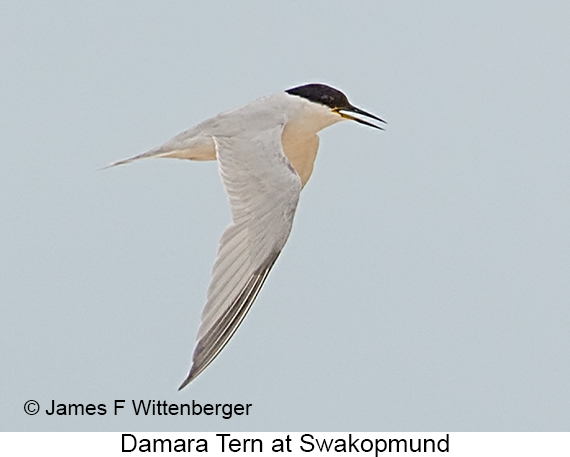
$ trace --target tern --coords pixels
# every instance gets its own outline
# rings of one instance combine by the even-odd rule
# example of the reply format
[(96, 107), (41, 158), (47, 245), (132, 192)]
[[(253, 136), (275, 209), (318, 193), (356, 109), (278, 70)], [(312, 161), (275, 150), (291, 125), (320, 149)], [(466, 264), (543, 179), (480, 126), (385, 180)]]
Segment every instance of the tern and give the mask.
[(381, 126), (363, 119), (368, 118), (386, 124), (382, 119), (352, 105), (341, 91), (323, 84), (307, 84), (260, 98), (240, 108), (221, 113), (179, 134), (161, 146), (139, 155), (112, 163), (109, 167), (120, 165), (147, 158), (175, 158), (201, 161), (217, 160), (219, 171), (231, 208), (231, 222), (222, 235), (218, 248), (194, 349), (191, 368), (179, 391), (187, 386), (214, 360), (232, 337), (250, 309), (289, 236), (301, 191), (311, 176), (319, 144), (318, 131), (343, 120), (351, 120), (383, 131)]

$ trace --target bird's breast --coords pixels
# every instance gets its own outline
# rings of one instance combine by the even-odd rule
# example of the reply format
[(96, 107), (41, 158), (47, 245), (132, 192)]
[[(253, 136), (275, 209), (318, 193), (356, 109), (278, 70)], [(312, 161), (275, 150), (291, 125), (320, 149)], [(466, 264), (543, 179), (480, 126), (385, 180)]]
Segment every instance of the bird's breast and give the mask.
[(307, 183), (312, 173), (319, 143), (319, 137), (314, 133), (304, 135), (287, 125), (282, 134), (282, 143), (284, 152), (295, 170), (300, 177), (303, 186)]

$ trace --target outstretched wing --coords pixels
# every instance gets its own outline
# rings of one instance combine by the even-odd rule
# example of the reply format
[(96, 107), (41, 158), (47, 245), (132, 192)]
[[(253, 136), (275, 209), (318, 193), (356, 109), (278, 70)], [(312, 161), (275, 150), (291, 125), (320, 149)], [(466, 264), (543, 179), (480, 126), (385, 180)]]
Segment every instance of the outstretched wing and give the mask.
[(268, 274), (286, 242), (290, 232), (301, 189), (301, 180), (284, 154), (281, 141), (284, 123), (254, 134), (243, 132), (235, 136), (214, 136), (220, 174), (231, 205), (232, 221), (221, 238), (199, 330), (190, 373), (179, 389), (182, 389), (204, 370), (220, 352), (233, 335), (251, 307)]

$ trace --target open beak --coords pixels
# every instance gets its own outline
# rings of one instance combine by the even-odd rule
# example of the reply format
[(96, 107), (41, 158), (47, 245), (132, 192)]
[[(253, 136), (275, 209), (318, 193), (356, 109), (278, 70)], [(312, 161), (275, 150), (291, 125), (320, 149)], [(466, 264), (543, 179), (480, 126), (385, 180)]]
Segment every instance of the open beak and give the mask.
[(359, 117), (357, 117), (348, 113), (352, 113), (376, 120), (386, 125), (386, 122), (380, 118), (365, 111), (351, 105), (351, 106), (334, 110), (341, 116), (346, 119), (353, 120), (357, 122), (377, 129), (384, 130), (381, 126), (371, 123)]

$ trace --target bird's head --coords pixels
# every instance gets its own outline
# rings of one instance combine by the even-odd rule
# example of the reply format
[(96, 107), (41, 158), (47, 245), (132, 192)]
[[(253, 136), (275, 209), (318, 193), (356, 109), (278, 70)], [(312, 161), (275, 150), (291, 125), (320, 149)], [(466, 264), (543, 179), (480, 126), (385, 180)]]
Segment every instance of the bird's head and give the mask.
[(335, 114), (344, 119), (354, 120), (359, 123), (370, 126), (377, 129), (384, 130), (381, 126), (372, 123), (359, 117), (354, 114), (373, 119), (386, 125), (386, 122), (380, 118), (352, 105), (348, 100), (345, 94), (338, 90), (329, 86), (322, 84), (313, 83), (286, 90), (286, 93), (304, 98), (308, 101), (322, 105), (329, 108)]

